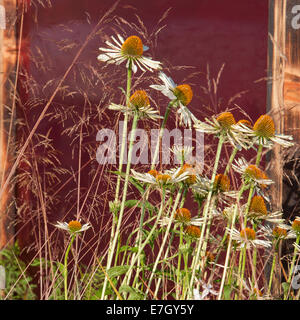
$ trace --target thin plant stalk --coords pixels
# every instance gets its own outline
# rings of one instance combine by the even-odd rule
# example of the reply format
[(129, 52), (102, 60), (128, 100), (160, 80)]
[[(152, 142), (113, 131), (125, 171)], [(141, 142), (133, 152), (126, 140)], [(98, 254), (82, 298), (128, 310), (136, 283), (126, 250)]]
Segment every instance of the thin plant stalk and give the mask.
[(150, 278), (148, 283), (147, 288), (145, 295), (146, 297), (148, 293), (157, 267), (164, 248), (168, 237), (171, 226), (172, 222), (173, 224), (175, 214), (183, 191), (183, 187), (181, 187), (176, 197), (171, 215), (171, 216), (168, 223), (162, 243), (153, 267), (151, 273)]
[(210, 207), (210, 203), (212, 195), (213, 189), (213, 185), (216, 175), (217, 169), (219, 162), (222, 148), (224, 141), (224, 137), (222, 134), (219, 138), (218, 146), (215, 161), (212, 175), (210, 183), (210, 189), (207, 198), (203, 216), (204, 216), (204, 222), (201, 231), (201, 233), (199, 241), (197, 245), (197, 249), (196, 254), (193, 259), (191, 269), (192, 269), (192, 273), (190, 281), (190, 286), (189, 290), (191, 293), (191, 289), (193, 285), (197, 266), (197, 261), (199, 261), (200, 252), (203, 257), (205, 254), (202, 249), (202, 243), (204, 235), (205, 229), (206, 224), (208, 219), (208, 215)]
[(71, 248), (72, 244), (76, 237), (76, 236), (74, 233), (71, 238), (70, 242), (67, 248), (64, 259), (64, 274), (63, 272), (64, 278), (64, 290), (65, 300), (68, 300), (68, 292), (67, 281), (68, 271), (67, 264), (69, 252)]
[[(121, 226), (124, 212), (128, 186), (131, 163), (133, 145), (135, 132), (136, 130), (138, 119), (138, 114), (139, 113), (135, 112), (133, 120), (130, 141), (128, 155), (126, 170), (123, 192), (122, 200), (120, 210), (118, 217), (118, 221), (115, 232), (113, 241), (112, 242), (110, 248), (110, 254), (108, 258), (107, 264), (107, 268), (108, 270), (111, 266), (113, 255), (114, 252), (116, 247), (116, 244), (119, 238), (119, 233)], [(102, 299), (103, 299), (105, 295), (105, 291), (107, 284), (107, 280), (103, 284)]]
[(180, 231), (179, 248), (178, 257), (177, 274), (177, 278), (176, 285), (177, 283), (176, 292), (176, 299), (179, 299), (179, 292), (181, 280), (181, 261), (182, 255), (181, 250), (183, 243), (183, 227), (181, 223), (180, 227)]
[[(289, 285), (291, 282), (294, 270), (294, 267), (296, 259), (297, 253), (297, 249), (295, 245), (292, 261), (290, 267), (288, 279), (287, 281)], [(296, 243), (296, 245), (299, 245), (300, 238), (300, 234), (297, 234)], [(285, 295), (284, 300), (287, 300), (289, 292), (289, 290), (287, 290), (287, 293)]]
[(158, 139), (158, 143), (156, 144), (156, 148), (154, 154), (151, 165), (151, 169), (154, 169), (158, 156), (161, 143), (161, 139), (162, 139), (165, 127), (170, 113), (172, 107), (177, 101), (177, 99), (170, 101), (169, 103), (166, 110), (163, 120), (160, 130)]
[[(232, 234), (230, 231), (229, 235), (229, 239), (227, 247), (226, 257), (225, 260), (223, 273), (220, 288), (218, 298), (218, 300), (220, 300), (222, 296), (225, 282), (227, 271), (228, 263), (229, 263), (231, 248), (232, 238)], [(242, 185), (237, 198), (237, 203), (236, 203), (234, 208), (234, 212), (231, 223), (231, 230), (233, 229), (237, 215), (238, 209), (238, 204), (243, 193), (245, 189), (245, 185), (244, 184)]]
[[(121, 173), (122, 171), (123, 163), (125, 152), (125, 148), (127, 136), (128, 126), (128, 112), (125, 112), (124, 116), (123, 127), (122, 136), (122, 140), (120, 154), (118, 172)], [(126, 103), (127, 107), (129, 105), (130, 93), (131, 89), (132, 73), (131, 64), (129, 64), (127, 71), (127, 77), (126, 98)], [(110, 245), (109, 246), (108, 253), (108, 257), (112, 254), (111, 249), (111, 245), (114, 238), (115, 228), (117, 224), (117, 215), (118, 213), (116, 209), (116, 212), (113, 212), (113, 221), (111, 229)], [(115, 195), (115, 202), (117, 202), (119, 197), (120, 186), (121, 180), (121, 175), (120, 173), (117, 177), (117, 181)]]
[(272, 284), (273, 280), (273, 276), (275, 268), (277, 256), (277, 250), (275, 249), (273, 257), (272, 266), (271, 268), (269, 281), (268, 288), (268, 294), (272, 293), (271, 292)]
[(245, 245), (242, 251), (242, 266), (240, 279), (240, 283), (239, 294), (241, 298), (242, 295), (243, 283), (245, 271), (246, 260), (247, 246)]
[(224, 172), (224, 175), (227, 175), (230, 169), (230, 167), (237, 153), (238, 149), (237, 147), (233, 147), (235, 148), (233, 149), (230, 157)]
[(131, 262), (131, 264), (128, 269), (123, 280), (122, 285), (126, 284), (127, 280), (128, 282), (129, 275), (131, 275), (131, 273), (144, 248), (149, 242), (154, 232), (157, 228), (159, 221), (162, 215), (165, 204), (165, 198), (166, 194), (165, 189), (163, 186), (162, 193), (162, 199), (159, 211), (154, 224), (143, 244), (139, 246), (137, 254)]

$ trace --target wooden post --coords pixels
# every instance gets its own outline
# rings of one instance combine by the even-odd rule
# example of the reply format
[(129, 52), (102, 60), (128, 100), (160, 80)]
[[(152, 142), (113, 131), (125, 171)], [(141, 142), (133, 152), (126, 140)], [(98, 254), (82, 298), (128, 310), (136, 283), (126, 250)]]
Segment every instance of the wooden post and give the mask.
[[(10, 142), (13, 143), (14, 125), (13, 117), (9, 111), (15, 103), (14, 96), (16, 74), (17, 52), (16, 25), (16, 0), (0, 0), (0, 76), (0, 82), (1, 86), (0, 91), (0, 184), (2, 185), (9, 167), (11, 158), (11, 148), (8, 150), (8, 132), (10, 131)], [(0, 249), (4, 247), (9, 241), (13, 235), (12, 219), (13, 211), (9, 205), (11, 199), (11, 195), (8, 190), (0, 200)]]
[[(296, 207), (300, 208), (299, 186), (300, 174), (299, 150), (300, 136), (300, 0), (269, 0), (269, 30), (270, 34), (269, 51), (269, 79), (272, 79), (269, 83), (267, 110), (272, 116), (274, 120), (277, 133), (292, 135), (295, 143), (295, 147), (289, 149), (288, 153), (283, 153), (283, 148), (276, 146), (270, 155), (269, 168), (268, 174), (275, 182), (271, 190), (271, 204), (273, 210), (282, 210), (285, 218), (290, 219), (299, 214)], [(284, 245), (281, 249), (283, 254), (287, 254), (290, 250), (289, 246)], [(281, 287), (274, 288), (275, 293), (280, 293)], [(280, 285), (280, 269), (277, 274)], [(297, 161), (299, 170), (295, 170), (297, 167)], [(289, 183), (284, 183), (286, 179)]]

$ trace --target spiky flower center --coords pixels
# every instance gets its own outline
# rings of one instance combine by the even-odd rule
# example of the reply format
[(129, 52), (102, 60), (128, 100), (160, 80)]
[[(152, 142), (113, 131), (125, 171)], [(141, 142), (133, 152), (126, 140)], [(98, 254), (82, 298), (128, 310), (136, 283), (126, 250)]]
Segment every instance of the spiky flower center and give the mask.
[(217, 174), (214, 181), (214, 188), (223, 192), (229, 191), (230, 187), (230, 180), (228, 176), (223, 174)]
[(259, 196), (254, 196), (251, 201), (250, 205), (249, 212), (256, 215), (264, 215), (264, 216), (268, 214), (267, 208), (265, 204), (263, 197)]
[(153, 177), (157, 177), (158, 173), (159, 174), (157, 170), (153, 169), (149, 171), (148, 170), (148, 174), (152, 175)]
[(244, 228), (246, 229), (242, 229), (240, 233), (241, 238), (245, 239), (246, 240), (255, 240), (256, 238), (256, 233), (253, 229), (249, 228)]
[(275, 238), (285, 238), (287, 235), (287, 230), (283, 228), (277, 226), (273, 229), (272, 233)]
[(274, 123), (272, 119), (269, 115), (261, 115), (255, 123), (253, 127), (253, 129), (255, 133), (258, 137), (269, 138), (273, 137), (275, 134), (275, 127)]
[(300, 218), (296, 218), (293, 222), (292, 224), (292, 228), (296, 233), (300, 233)]
[(156, 177), (156, 181), (160, 183), (167, 183), (173, 178), (170, 175), (166, 174), (157, 174)]
[(193, 96), (193, 92), (189, 84), (182, 84), (182, 85), (178, 85), (174, 90), (173, 92), (176, 97), (184, 106), (188, 105), (191, 101)]
[(185, 180), (186, 183), (190, 185), (195, 183), (197, 179), (195, 173), (194, 175), (194, 170), (192, 166), (190, 164), (186, 163), (185, 163), (179, 171), (178, 174), (178, 176), (182, 175), (184, 173), (190, 173), (186, 179)]
[[(268, 178), (266, 174), (256, 166), (254, 165), (249, 165), (245, 170), (245, 177), (255, 180), (267, 180)], [(260, 184), (261, 188), (265, 188), (267, 186), (264, 184)]]
[(136, 90), (131, 96), (129, 100), (132, 105), (137, 108), (142, 108), (150, 105), (150, 102), (146, 92), (143, 90)]
[(81, 223), (79, 221), (73, 220), (74, 221), (70, 221), (68, 224), (69, 229), (71, 232), (75, 232), (79, 231), (82, 227)]
[(186, 227), (185, 232), (190, 236), (195, 238), (199, 238), (201, 234), (201, 231), (199, 227), (198, 226), (190, 225)]
[(190, 210), (189, 210), (185, 208), (181, 208), (177, 209), (177, 210), (175, 214), (175, 219), (180, 222), (186, 223), (190, 221), (191, 219), (191, 214)]
[(245, 119), (241, 119), (243, 120), (239, 120), (237, 124), (244, 124), (242, 125), (249, 127), (247, 128), (252, 128), (252, 125), (250, 121)]
[(224, 112), (219, 115), (216, 120), (218, 120), (217, 121), (223, 129), (227, 130), (231, 129), (229, 128), (236, 123), (235, 119), (231, 112)]
[(137, 36), (131, 36), (127, 38), (122, 45), (121, 50), (122, 53), (130, 57), (138, 57), (142, 56), (143, 52), (143, 44), (141, 39)]

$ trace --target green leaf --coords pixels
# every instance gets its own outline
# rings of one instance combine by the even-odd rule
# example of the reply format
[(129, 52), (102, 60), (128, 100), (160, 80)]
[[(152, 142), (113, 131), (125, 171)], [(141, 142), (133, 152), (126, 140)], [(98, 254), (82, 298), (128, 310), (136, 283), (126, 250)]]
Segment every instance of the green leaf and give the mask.
[(118, 266), (110, 268), (107, 272), (107, 274), (110, 279), (120, 276), (124, 274), (128, 271), (129, 267), (128, 265), (124, 265), (122, 266)]
[[(125, 206), (129, 208), (135, 207), (136, 206), (140, 208), (142, 208), (143, 204), (143, 202), (139, 200), (131, 199), (133, 200), (128, 200), (125, 202)], [(145, 208), (149, 210), (151, 213), (155, 211), (156, 209), (155, 207), (151, 205), (148, 201), (145, 201), (144, 204), (145, 204)]]
[(143, 300), (144, 296), (143, 292), (142, 292), (139, 290), (131, 287), (127, 285), (124, 285), (120, 287), (119, 290), (120, 293), (129, 293), (129, 298), (128, 296), (127, 300)]
[(286, 295), (288, 293), (290, 285), (288, 282), (284, 282), (281, 284), (284, 291), (284, 295)]
[(123, 252), (127, 250), (128, 251), (136, 253), (138, 252), (138, 247), (133, 247), (126, 245), (125, 245), (121, 247), (119, 251), (119, 252)]
[(224, 288), (223, 292), (224, 300), (231, 300), (231, 297), (230, 299), (231, 295), (232, 289), (231, 285), (225, 285)]
[[(139, 192), (143, 195), (145, 192), (145, 191), (143, 187), (137, 180), (130, 176), (129, 178), (129, 182), (136, 187)], [(120, 176), (124, 178), (125, 178), (126, 174), (124, 172), (116, 171), (108, 171), (110, 172)]]
[(65, 269), (63, 264), (59, 262), (56, 262), (57, 266), (63, 277), (64, 277), (65, 273)]

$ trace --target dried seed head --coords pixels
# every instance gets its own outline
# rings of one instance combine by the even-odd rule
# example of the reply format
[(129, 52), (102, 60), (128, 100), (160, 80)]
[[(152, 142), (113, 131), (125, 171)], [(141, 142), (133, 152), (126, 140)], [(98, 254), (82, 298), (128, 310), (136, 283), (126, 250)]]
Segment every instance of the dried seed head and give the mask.
[(223, 192), (229, 191), (230, 187), (230, 180), (228, 176), (223, 174), (217, 174), (214, 181), (214, 188)]
[(192, 225), (190, 225), (186, 227), (185, 232), (190, 236), (195, 238), (199, 238), (201, 234), (201, 231), (199, 227)]
[(138, 57), (142, 56), (143, 52), (143, 44), (141, 40), (138, 36), (129, 36), (124, 42), (121, 48), (121, 52), (125, 55), (133, 57)]
[(173, 92), (176, 97), (184, 106), (188, 105), (191, 101), (193, 96), (193, 92), (189, 84), (182, 84), (182, 85), (178, 85), (174, 90)]
[(259, 118), (255, 123), (253, 127), (253, 129), (256, 135), (260, 137), (266, 138), (270, 138), (274, 136), (275, 134), (275, 127), (274, 123), (272, 119), (269, 115), (263, 115), (259, 117)]
[(73, 220), (75, 221), (70, 221), (68, 224), (69, 229), (71, 232), (75, 232), (79, 231), (82, 227), (81, 223), (79, 221)]
[(254, 196), (251, 201), (250, 205), (249, 212), (256, 215), (267, 215), (268, 213), (263, 197), (259, 196)]
[[(269, 179), (267, 175), (261, 170), (256, 166), (254, 165), (250, 165), (246, 168), (245, 172), (245, 176), (251, 179), (258, 180), (265, 180)], [(266, 188), (266, 185), (264, 184), (260, 184), (261, 188)]]
[(249, 228), (244, 228), (246, 229), (242, 229), (240, 233), (241, 238), (245, 239), (246, 240), (255, 240), (256, 238), (256, 233), (253, 229)]
[(217, 120), (220, 125), (223, 129), (229, 130), (231, 126), (235, 124), (236, 122), (234, 117), (231, 112), (224, 112), (219, 115), (216, 120)]
[(292, 228), (296, 233), (300, 233), (300, 218), (298, 217), (296, 217), (292, 224)]
[(146, 92), (143, 90), (136, 90), (131, 96), (129, 100), (132, 105), (137, 108), (141, 108), (146, 107), (150, 105), (150, 102)]
[(175, 215), (175, 219), (180, 222), (185, 223), (186, 223), (190, 222), (191, 218), (191, 214), (190, 210), (189, 210), (185, 208), (180, 208), (178, 209), (177, 210)]
[(276, 226), (275, 228), (274, 226), (272, 233), (275, 238), (285, 238), (287, 235), (287, 230), (283, 228)]

